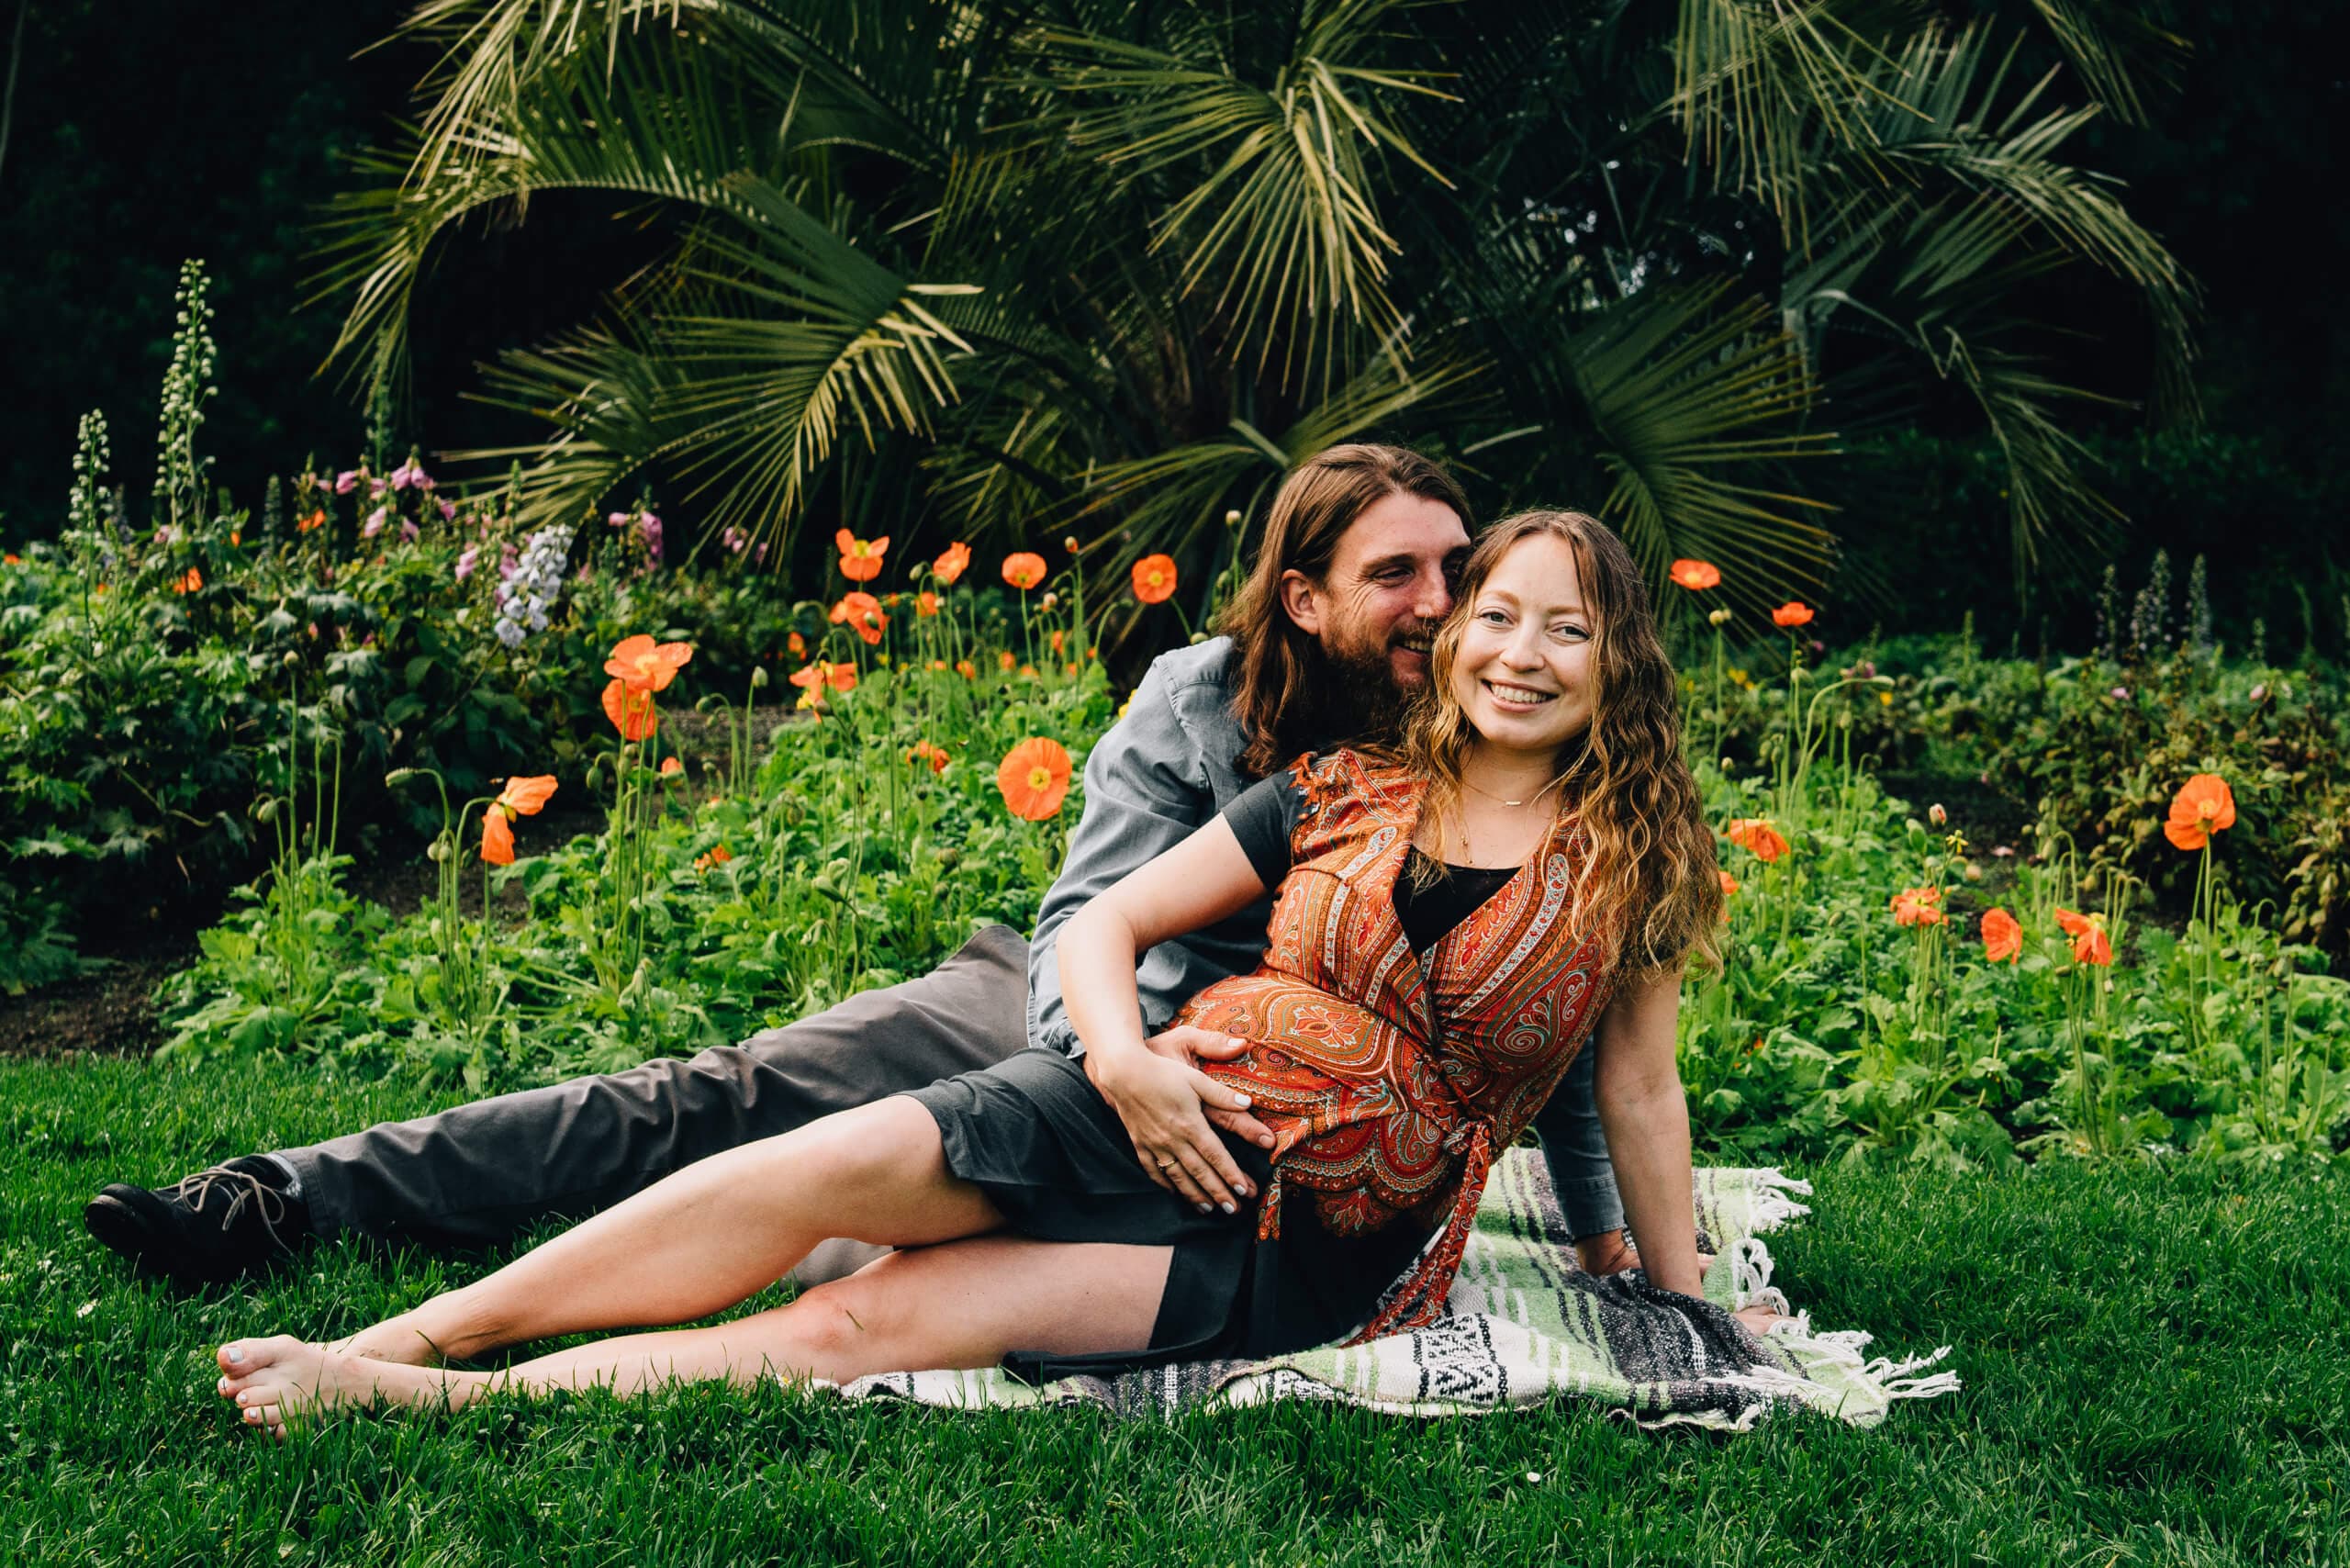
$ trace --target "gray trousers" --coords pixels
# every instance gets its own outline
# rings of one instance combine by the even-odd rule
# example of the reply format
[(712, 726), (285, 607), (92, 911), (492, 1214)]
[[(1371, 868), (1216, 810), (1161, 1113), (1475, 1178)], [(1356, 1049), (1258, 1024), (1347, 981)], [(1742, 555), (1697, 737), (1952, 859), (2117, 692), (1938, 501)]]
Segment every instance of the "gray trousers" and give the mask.
[[(989, 926), (927, 976), (858, 994), (819, 1014), (683, 1060), (663, 1058), (625, 1070), (485, 1099), (410, 1121), (383, 1124), (319, 1145), (276, 1151), (296, 1172), (315, 1228), (461, 1248), (497, 1245), (539, 1219), (581, 1217), (618, 1203), (698, 1159), (946, 1078), (991, 1066), (1026, 1046), (1026, 941), (1009, 926)], [(838, 1276), (882, 1249), (835, 1241), (794, 1271), (803, 1284)]]
[[(446, 1247), (490, 1247), (546, 1218), (578, 1218), (615, 1204), (695, 1160), (948, 1077), (990, 1067), (1026, 1047), (1027, 943), (1009, 926), (987, 927), (929, 975), (857, 995), (823, 1013), (685, 1060), (660, 1058), (626, 1070), (486, 1099), (408, 1122), (386, 1123), (324, 1143), (275, 1152), (297, 1175), (314, 1227), (325, 1237), (348, 1232)], [(1584, 1049), (1538, 1121), (1572, 1229), (1578, 1238), (1623, 1223), (1592, 1095), (1593, 1048)], [(792, 1274), (808, 1284), (851, 1271), (881, 1250), (857, 1243), (829, 1242)]]

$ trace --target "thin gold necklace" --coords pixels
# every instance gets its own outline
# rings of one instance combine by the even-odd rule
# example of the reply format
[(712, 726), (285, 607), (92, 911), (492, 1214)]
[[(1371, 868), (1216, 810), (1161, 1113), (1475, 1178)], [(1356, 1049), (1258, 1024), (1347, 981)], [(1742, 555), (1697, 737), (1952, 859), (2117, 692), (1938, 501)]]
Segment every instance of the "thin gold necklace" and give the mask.
[(1510, 807), (1520, 807), (1539, 797), (1566, 779), (1563, 774), (1555, 778), (1531, 796), (1517, 800), (1510, 800), (1483, 790), (1462, 778), (1460, 781), (1464, 788)]

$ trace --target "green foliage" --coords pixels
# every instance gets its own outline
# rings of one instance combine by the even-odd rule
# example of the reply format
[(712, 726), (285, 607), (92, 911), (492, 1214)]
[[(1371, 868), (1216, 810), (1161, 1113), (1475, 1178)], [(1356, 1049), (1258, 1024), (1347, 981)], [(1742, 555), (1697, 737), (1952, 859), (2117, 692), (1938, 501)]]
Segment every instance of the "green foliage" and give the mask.
[[(1064, 738), (1081, 769), (1085, 746), (1113, 718), (1105, 677), (1093, 663), (979, 683), (949, 669), (871, 667), (853, 691), (830, 697), (825, 714), (780, 724), (755, 773), (745, 732), (729, 768), (711, 764), (699, 787), (658, 773), (655, 745), (604, 753), (588, 776), (616, 790), (610, 825), (487, 875), (491, 890), (519, 889), (525, 911), (518, 924), (461, 916), (453, 894), (394, 924), (341, 917), (320, 924), (339, 945), (340, 979), (286, 1039), (285, 963), (269, 945), (276, 889), (170, 985), (171, 1058), (248, 1054), (256, 1044), (332, 1058), (360, 1070), (459, 1074), (476, 1088), (619, 1068), (732, 1041), (934, 967), (979, 927), (999, 922), (1027, 929), (1060, 857), (1062, 829), (1083, 804), (1077, 785), (1056, 820), (1034, 823), (1011, 817), (994, 783), (997, 759), (1030, 734)], [(435, 841), (445, 868), (476, 853), (471, 836)], [(462, 999), (460, 953), (482, 955)], [(923, 743), (946, 750), (943, 770), (913, 749)], [(331, 878), (332, 864), (310, 862), (297, 878)], [(726, 720), (747, 733), (747, 706)]]

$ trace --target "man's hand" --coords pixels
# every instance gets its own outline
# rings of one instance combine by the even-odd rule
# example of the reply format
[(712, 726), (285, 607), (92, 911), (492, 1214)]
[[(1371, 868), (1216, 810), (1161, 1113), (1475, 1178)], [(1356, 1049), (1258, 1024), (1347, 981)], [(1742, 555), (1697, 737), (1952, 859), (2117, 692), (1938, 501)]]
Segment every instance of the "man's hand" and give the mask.
[(1248, 1097), (1208, 1077), (1194, 1065), (1202, 1059), (1228, 1060), (1248, 1048), (1247, 1041), (1191, 1027), (1175, 1027), (1147, 1039), (1147, 1056), (1126, 1054), (1107, 1068), (1092, 1051), (1081, 1058), (1089, 1077), (1124, 1124), (1141, 1165), (1153, 1182), (1203, 1209), (1212, 1205), (1231, 1211), (1253, 1191), (1215, 1131), (1217, 1126), (1270, 1148), (1275, 1141), (1271, 1131), (1248, 1113)]

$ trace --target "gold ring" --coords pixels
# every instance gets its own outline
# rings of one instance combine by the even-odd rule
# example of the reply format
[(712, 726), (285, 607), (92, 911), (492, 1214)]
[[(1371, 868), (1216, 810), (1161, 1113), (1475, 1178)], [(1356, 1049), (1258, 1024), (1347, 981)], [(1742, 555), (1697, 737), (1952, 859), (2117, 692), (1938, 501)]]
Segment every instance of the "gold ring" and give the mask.
[(1172, 1168), (1178, 1163), (1175, 1159), (1158, 1159), (1158, 1168), (1163, 1170)]

